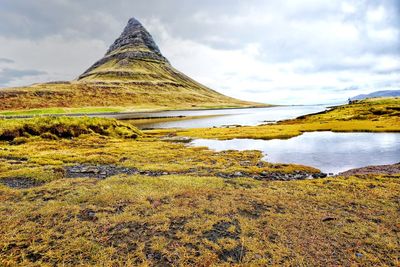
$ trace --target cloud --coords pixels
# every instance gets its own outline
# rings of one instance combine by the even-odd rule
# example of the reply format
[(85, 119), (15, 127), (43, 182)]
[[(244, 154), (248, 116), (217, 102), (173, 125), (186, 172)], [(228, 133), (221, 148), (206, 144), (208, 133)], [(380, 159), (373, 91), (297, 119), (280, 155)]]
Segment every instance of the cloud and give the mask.
[(22, 70), (7, 68), (3, 68), (5, 69), (0, 70), (0, 85), (9, 83), (11, 81), (22, 78), (27, 77), (37, 76), (42, 75), (47, 73), (43, 71), (33, 70)]
[(6, 58), (0, 58), (0, 63), (6, 63), (6, 64), (10, 63), (14, 63), (14, 61), (10, 59)]
[[(42, 69), (46, 74), (11, 80), (6, 85), (12, 86), (48, 80), (66, 80), (75, 78), (104, 54), (108, 47), (121, 32), (129, 17), (135, 16), (148, 28), (163, 53), (175, 67), (210, 87), (232, 96), (252, 100), (273, 103), (299, 103), (328, 102), (347, 98), (342, 88), (355, 88), (356, 94), (400, 86), (400, 7), (397, 0), (344, 0), (332, 1), (310, 0), (291, 0), (275, 1), (269, 0), (227, 1), (179, 1), (99, 0), (75, 1), (51, 0), (26, 1), (22, 0), (2, 0), (0, 4), (0, 58), (12, 58), (15, 69)], [(311, 94), (319, 97), (307, 97)]]

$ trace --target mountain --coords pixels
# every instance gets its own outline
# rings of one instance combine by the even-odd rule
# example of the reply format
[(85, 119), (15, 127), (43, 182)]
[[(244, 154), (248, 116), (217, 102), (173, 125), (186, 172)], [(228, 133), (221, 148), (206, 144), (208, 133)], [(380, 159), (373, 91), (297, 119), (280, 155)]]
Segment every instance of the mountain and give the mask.
[(352, 100), (360, 100), (368, 98), (387, 97), (393, 97), (400, 96), (400, 90), (385, 90), (381, 91), (377, 91), (367, 94), (362, 94), (349, 98)]
[(166, 82), (174, 80), (179, 80), (179, 72), (173, 70), (167, 59), (161, 54), (160, 50), (149, 33), (137, 19), (131, 18), (121, 35), (115, 41), (111, 46), (103, 58), (98, 61), (80, 76), (78, 80), (84, 80), (88, 81), (95, 80), (105, 80), (112, 81), (122, 79), (129, 78), (129, 82), (142, 80), (149, 81)]
[(221, 94), (197, 82), (175, 69), (163, 55), (151, 35), (137, 19), (131, 18), (122, 33), (109, 48), (105, 55), (75, 80), (70, 82), (54, 82), (38, 84), (27, 87), (4, 89), (0, 90), (0, 110), (17, 109), (47, 108), (52, 107), (125, 107), (132, 110), (155, 109), (177, 109), (235, 107), (266, 106), (262, 104), (235, 99)]

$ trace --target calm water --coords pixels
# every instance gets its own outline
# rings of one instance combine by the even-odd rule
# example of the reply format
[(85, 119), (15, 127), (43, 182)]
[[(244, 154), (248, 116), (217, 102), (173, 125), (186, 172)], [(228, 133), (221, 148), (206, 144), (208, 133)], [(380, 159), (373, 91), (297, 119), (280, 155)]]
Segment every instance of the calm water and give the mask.
[(302, 115), (319, 112), (325, 110), (327, 106), (323, 105), (315, 105), (313, 106), (284, 106), (265, 108), (235, 109), (211, 110), (174, 111), (147, 113), (144, 115), (147, 117), (181, 116), (196, 116), (221, 115), (216, 117), (200, 118), (186, 120), (155, 123), (140, 125), (137, 127), (144, 128), (200, 128), (217, 126), (215, 127), (230, 125), (258, 125), (266, 122), (267, 121), (275, 121), (294, 118)]
[(349, 169), (374, 165), (392, 164), (400, 161), (400, 133), (344, 133), (322, 132), (311, 132), (286, 140), (266, 140), (238, 139), (222, 141), (218, 140), (208, 140), (202, 139), (194, 140), (191, 144), (195, 146), (205, 146), (218, 151), (231, 149), (236, 150), (259, 150), (264, 153), (266, 161), (277, 163), (296, 163), (315, 167), (326, 173), (338, 173)]

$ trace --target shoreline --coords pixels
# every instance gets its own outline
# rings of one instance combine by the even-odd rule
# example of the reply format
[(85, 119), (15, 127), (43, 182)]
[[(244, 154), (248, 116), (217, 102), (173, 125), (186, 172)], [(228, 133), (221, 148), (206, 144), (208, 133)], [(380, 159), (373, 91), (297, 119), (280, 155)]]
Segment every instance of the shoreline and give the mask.
[[(266, 104), (266, 106), (259, 106), (239, 107), (217, 108), (207, 108), (201, 109), (203, 108), (189, 109), (163, 109), (159, 110), (155, 109), (154, 110), (136, 111), (112, 112), (105, 112), (83, 113), (52, 113), (46, 114), (24, 115), (1, 115), (0, 111), (0, 119), (21, 119), (32, 118), (38, 116), (53, 116), (57, 117), (61, 116), (76, 117), (86, 116), (91, 117), (100, 116), (133, 115), (137, 115), (153, 113), (169, 112), (176, 111), (201, 111), (224, 110), (253, 109), (264, 108), (268, 108), (286, 106), (290, 106), (288, 105), (270, 105)], [(140, 117), (136, 118), (131, 118), (129, 119), (148, 118), (153, 118), (151, 117)], [(299, 106), (297, 105), (291, 105), (292, 106)]]

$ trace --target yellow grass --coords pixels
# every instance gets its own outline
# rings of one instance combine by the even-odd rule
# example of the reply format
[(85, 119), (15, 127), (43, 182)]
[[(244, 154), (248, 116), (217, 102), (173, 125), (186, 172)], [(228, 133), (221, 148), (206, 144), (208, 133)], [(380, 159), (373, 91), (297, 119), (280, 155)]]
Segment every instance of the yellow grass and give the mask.
[[(218, 265), (253, 266), (396, 266), (400, 264), (399, 227), (400, 175), (374, 175), (354, 177), (333, 177), (322, 179), (295, 181), (276, 181), (258, 180), (251, 177), (264, 173), (318, 172), (313, 168), (299, 165), (273, 164), (263, 161), (260, 151), (227, 151), (219, 152), (167, 141), (162, 136), (174, 134), (171, 130), (147, 131), (143, 134), (125, 124), (103, 119), (99, 121), (83, 118), (36, 118), (27, 120), (0, 121), (0, 132), (11, 128), (25, 136), (24, 142), (0, 141), (0, 266), (137, 266), (214, 266)], [(305, 130), (338, 129), (378, 131), (389, 130), (398, 131), (398, 99), (392, 100), (366, 101), (356, 105), (346, 106), (327, 113), (279, 123), (273, 126), (245, 127), (230, 129), (218, 129), (210, 134), (195, 130), (183, 131), (178, 134), (195, 133), (204, 137), (222, 138), (244, 136), (265, 138), (296, 135)], [(67, 178), (66, 167), (80, 165), (114, 166), (161, 173), (160, 176), (118, 174), (105, 179), (87, 178), (84, 172), (77, 178)], [(138, 139), (129, 138), (125, 135), (103, 134), (95, 131), (74, 136), (57, 136), (56, 140), (32, 133), (31, 129), (50, 131), (60, 122), (67, 132), (78, 124), (80, 129), (87, 129), (94, 125), (117, 125), (138, 133)], [(36, 186), (28, 189), (11, 188), (2, 184), (11, 179), (34, 181)], [(221, 178), (221, 174), (238, 173), (243, 175), (239, 178)], [(367, 119), (356, 118), (361, 115)]]
[(303, 132), (320, 131), (349, 132), (400, 132), (400, 98), (387, 98), (385, 99), (374, 99), (358, 102), (354, 104), (341, 106), (335, 108), (325, 113), (305, 116), (297, 119), (283, 121), (276, 124), (268, 125), (230, 128), (224, 128), (188, 129), (175, 132), (179, 135), (201, 138), (222, 139), (244, 138), (265, 139), (283, 139), (293, 137), (302, 134)]

